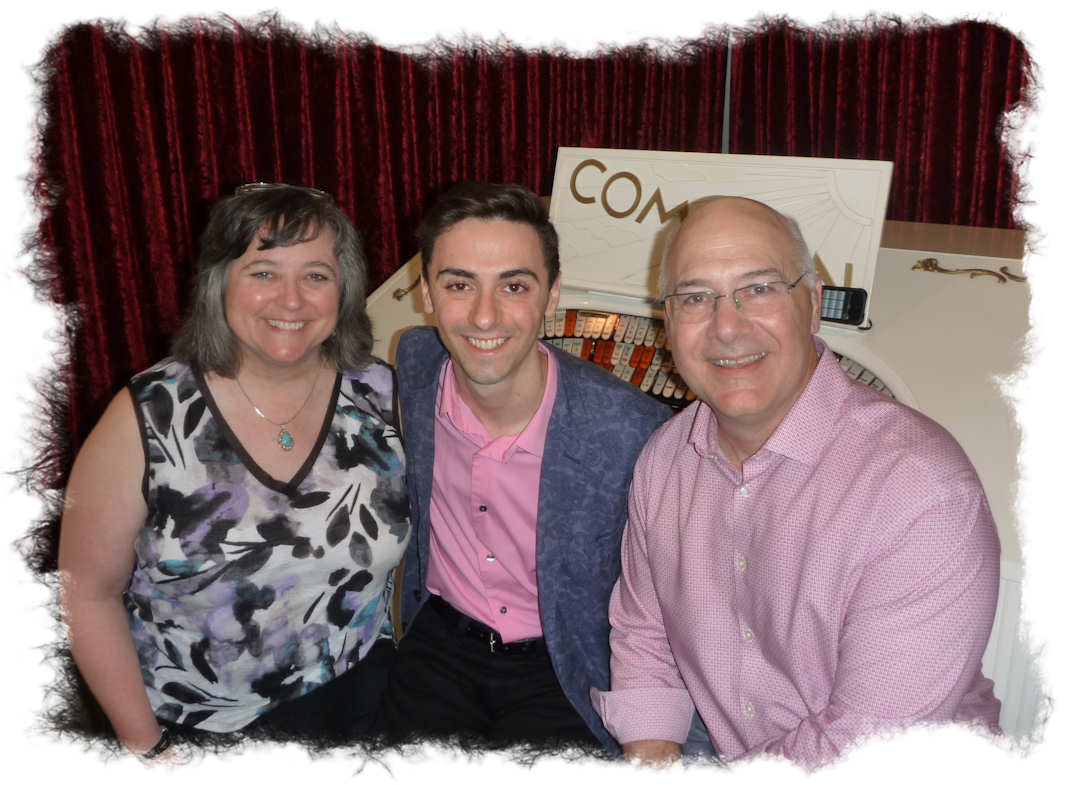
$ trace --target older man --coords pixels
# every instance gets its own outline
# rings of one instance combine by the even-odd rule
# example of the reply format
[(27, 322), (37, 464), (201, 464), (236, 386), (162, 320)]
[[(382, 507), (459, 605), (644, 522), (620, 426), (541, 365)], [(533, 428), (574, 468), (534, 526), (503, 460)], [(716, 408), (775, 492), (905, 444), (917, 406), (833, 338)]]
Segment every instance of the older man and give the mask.
[(592, 690), (593, 704), (628, 756), (645, 761), (671, 760), (678, 756), (695, 709), (723, 758), (763, 752), (779, 753), (812, 768), (830, 760), (866, 731), (921, 721), (974, 720), (995, 729), (1000, 706), (979, 666), (995, 613), (1000, 543), (976, 472), (954, 439), (932, 420), (849, 379), (817, 333), (822, 289), (796, 223), (757, 201), (724, 197), (697, 202), (669, 246), (662, 277), (668, 328), (676, 366), (700, 400), (655, 433), (636, 464), (622, 554), (622, 574), (611, 598), (611, 691)]

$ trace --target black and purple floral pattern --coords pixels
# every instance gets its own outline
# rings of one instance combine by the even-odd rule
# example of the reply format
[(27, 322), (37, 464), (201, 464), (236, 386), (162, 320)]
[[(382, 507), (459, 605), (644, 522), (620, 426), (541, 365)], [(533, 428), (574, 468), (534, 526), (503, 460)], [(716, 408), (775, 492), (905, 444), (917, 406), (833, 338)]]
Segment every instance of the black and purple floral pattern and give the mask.
[(237, 730), (280, 703), (303, 694), (343, 673), (389, 631), (388, 613), (392, 591), (391, 571), (403, 554), (411, 532), (403, 450), (393, 411), (393, 373), (381, 362), (337, 376), (333, 399), (315, 450), (295, 476), (285, 483), (269, 476), (252, 460), (224, 422), (201, 376), (183, 364), (167, 360), (136, 376), (130, 384), (147, 459), (143, 490), (150, 513), (135, 543), (135, 568), (125, 597), (128, 616), (150, 702), (159, 718), (214, 731)]

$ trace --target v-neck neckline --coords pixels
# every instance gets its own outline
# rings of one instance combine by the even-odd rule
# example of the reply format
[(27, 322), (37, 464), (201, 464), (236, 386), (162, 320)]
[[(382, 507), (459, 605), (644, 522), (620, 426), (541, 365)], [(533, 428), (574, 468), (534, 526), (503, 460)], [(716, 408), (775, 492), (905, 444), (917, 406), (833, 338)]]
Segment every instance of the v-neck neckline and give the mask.
[(218, 422), (222, 435), (234, 450), (247, 470), (266, 487), (289, 496), (293, 495), (310, 472), (321, 452), (328, 433), (330, 425), (335, 416), (342, 378), (341, 371), (336, 371), (334, 384), (325, 415), (315, 442), (306, 459), (291, 478), (287, 481), (278, 480), (260, 466), (246, 449), (223, 416), (200, 369), (194, 369), (197, 385), (213, 416)]

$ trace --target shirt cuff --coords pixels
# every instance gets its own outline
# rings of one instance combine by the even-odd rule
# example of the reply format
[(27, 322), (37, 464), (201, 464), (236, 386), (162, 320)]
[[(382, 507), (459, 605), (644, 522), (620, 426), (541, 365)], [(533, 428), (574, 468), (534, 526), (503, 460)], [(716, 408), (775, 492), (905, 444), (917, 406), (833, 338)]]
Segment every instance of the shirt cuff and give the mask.
[(644, 740), (664, 740), (683, 744), (688, 735), (694, 710), (693, 703), (686, 689), (674, 688), (636, 688), (602, 691), (592, 687), (589, 693), (592, 704), (610, 734), (621, 744)]

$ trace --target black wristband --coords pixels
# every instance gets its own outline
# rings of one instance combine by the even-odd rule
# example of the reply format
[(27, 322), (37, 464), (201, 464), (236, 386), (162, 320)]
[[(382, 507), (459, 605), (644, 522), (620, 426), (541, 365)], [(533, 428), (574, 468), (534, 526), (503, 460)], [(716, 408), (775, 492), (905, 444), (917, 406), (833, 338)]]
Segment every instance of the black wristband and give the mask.
[(154, 759), (170, 747), (172, 740), (169, 729), (165, 726), (162, 730), (160, 738), (152, 748), (141, 754), (142, 759), (149, 760)]

